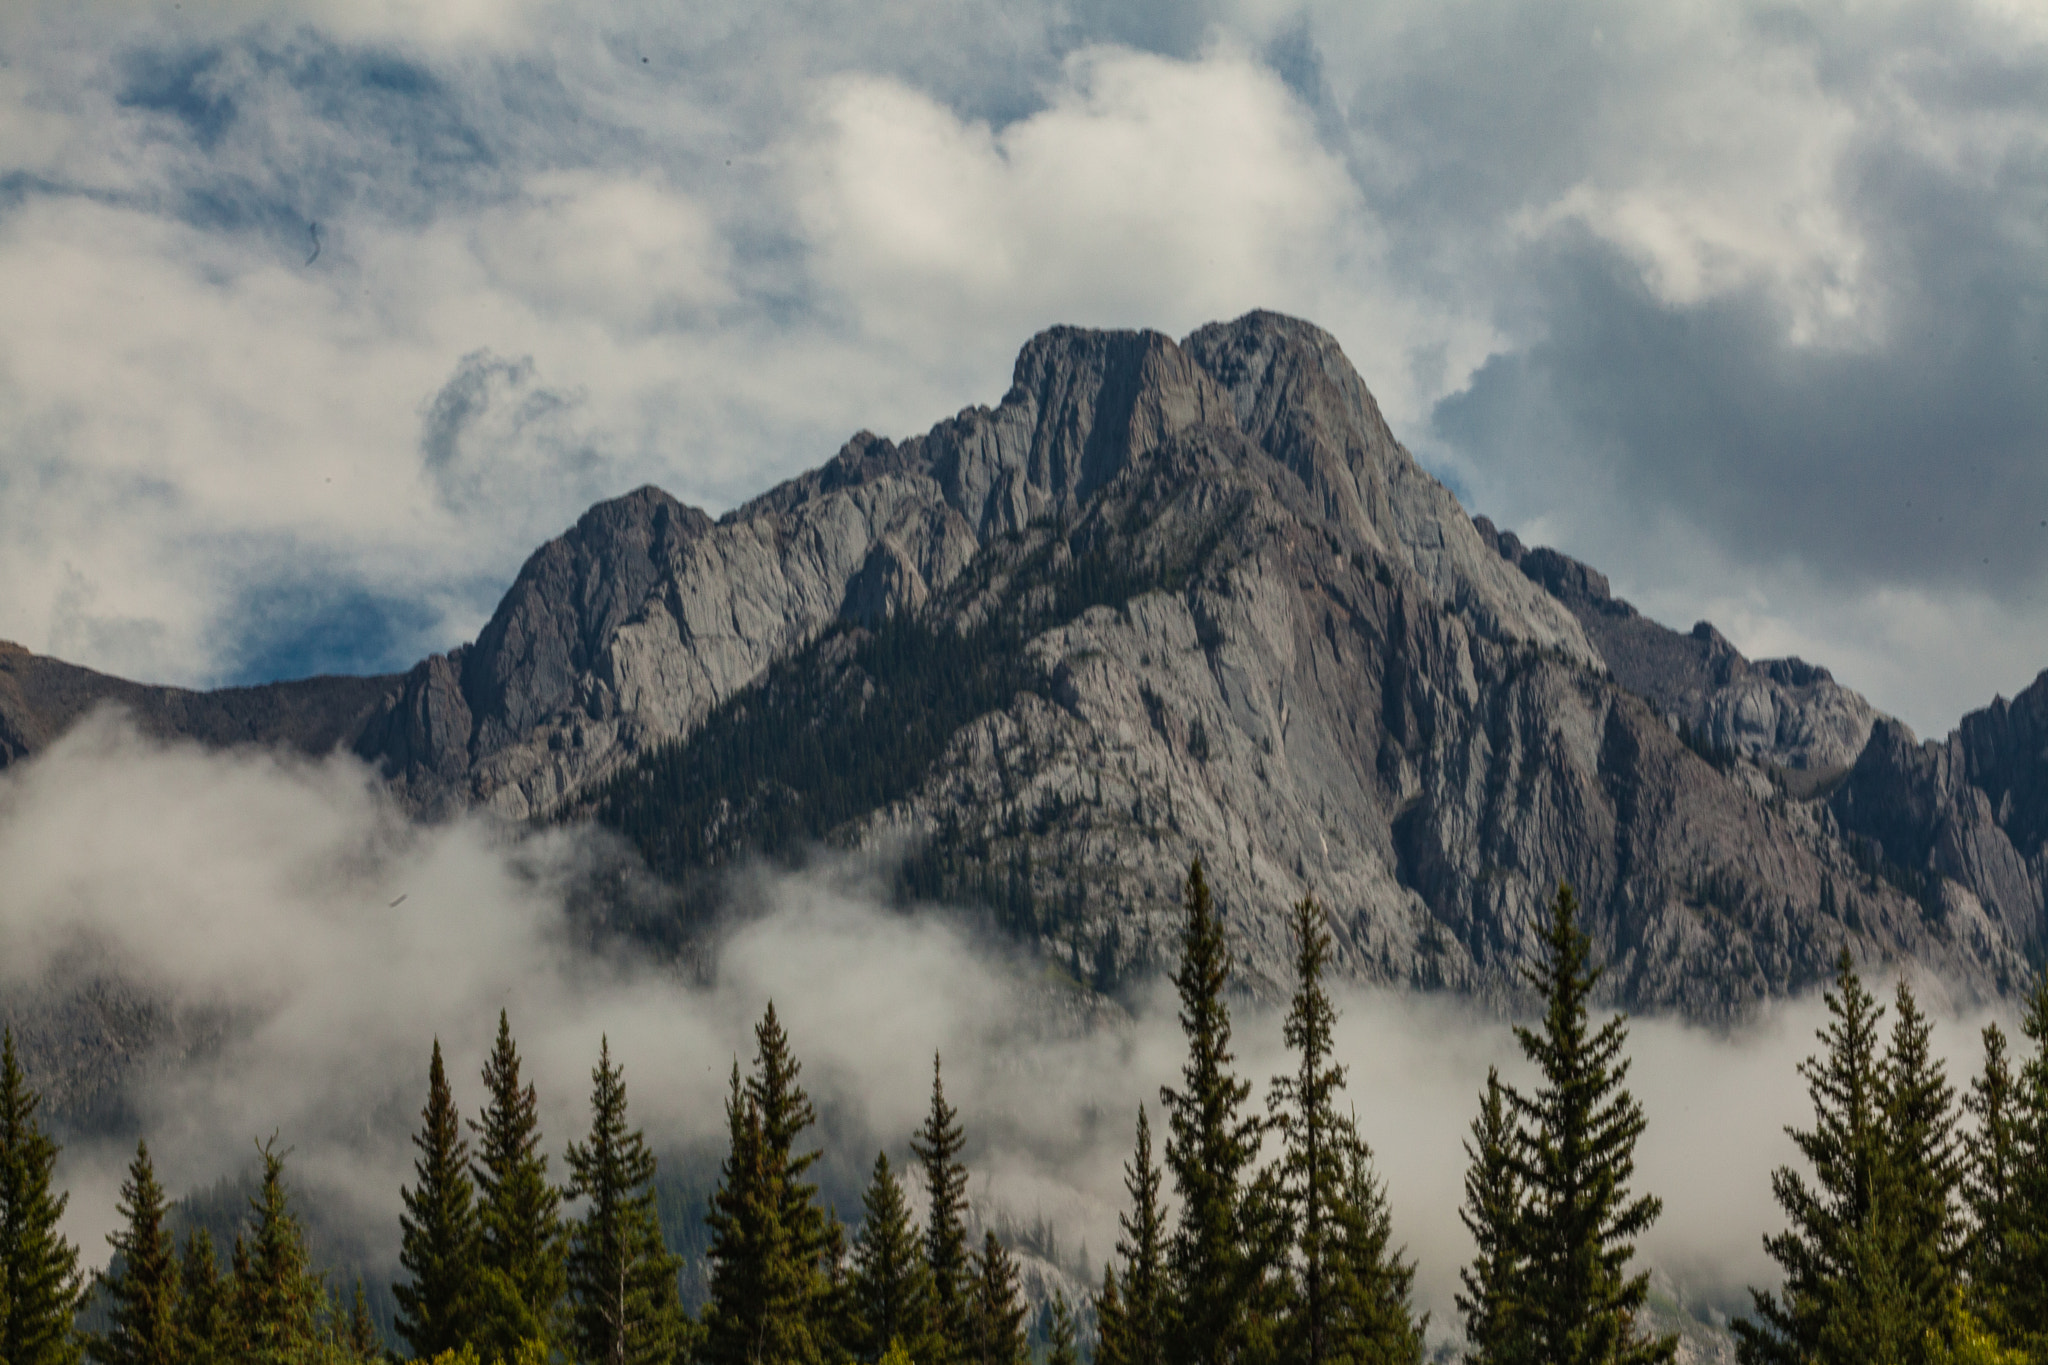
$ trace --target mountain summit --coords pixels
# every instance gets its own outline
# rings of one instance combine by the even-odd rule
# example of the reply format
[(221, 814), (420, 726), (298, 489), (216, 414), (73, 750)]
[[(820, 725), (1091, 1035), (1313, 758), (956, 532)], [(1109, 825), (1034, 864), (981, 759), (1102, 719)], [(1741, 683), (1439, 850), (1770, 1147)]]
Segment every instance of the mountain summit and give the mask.
[[(1256, 990), (1285, 987), (1285, 908), (1311, 894), (1329, 911), (1338, 968), (1352, 977), (1505, 997), (1536, 950), (1542, 906), (1561, 880), (1580, 890), (1618, 1002), (1722, 1019), (1824, 978), (1844, 941), (1870, 959), (1915, 958), (1972, 997), (2009, 991), (2042, 943), (2043, 822), (2041, 756), (1980, 757), (1991, 739), (1924, 753), (1823, 670), (1792, 660), (1749, 662), (1707, 625), (1681, 636), (1635, 614), (1592, 569), (1475, 521), (1402, 448), (1333, 338), (1304, 321), (1258, 312), (1187, 336), (1054, 328), (1025, 345), (1000, 405), (971, 408), (900, 444), (863, 431), (826, 464), (715, 520), (650, 486), (596, 507), (530, 558), (477, 641), (392, 679), (308, 681), (229, 704), (160, 690), (126, 700), (160, 730), (237, 738), (215, 711), (267, 716), (246, 737), (356, 750), (422, 813), (478, 806), (514, 819), (596, 819), (621, 830), (665, 876), (686, 887), (751, 854), (833, 843), (893, 857), (904, 896), (981, 904), (1014, 935), (1105, 991), (1171, 956), (1181, 876), (1193, 856), (1206, 859), (1240, 966)], [(23, 682), (62, 664), (0, 656), (0, 741), (24, 753), (94, 691), (81, 678)], [(2000, 784), (1996, 866), (1947, 849), (1928, 822), (1967, 825), (1971, 773)], [(1926, 792), (1909, 811), (1887, 793)]]

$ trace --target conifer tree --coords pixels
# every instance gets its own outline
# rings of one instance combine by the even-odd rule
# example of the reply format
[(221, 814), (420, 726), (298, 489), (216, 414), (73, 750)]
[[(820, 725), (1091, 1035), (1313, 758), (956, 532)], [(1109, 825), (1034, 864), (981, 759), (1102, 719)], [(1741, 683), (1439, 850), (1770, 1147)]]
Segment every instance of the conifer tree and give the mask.
[(1627, 1023), (1618, 1014), (1594, 1031), (1588, 1025), (1589, 998), (1602, 972), (1591, 960), (1591, 938), (1578, 926), (1578, 901), (1569, 887), (1561, 885), (1550, 909), (1543, 960), (1527, 974), (1546, 1002), (1541, 1027), (1516, 1027), (1517, 1041), (1542, 1078), (1533, 1096), (1505, 1089), (1523, 1136), (1514, 1164), (1524, 1195), (1523, 1307), (1532, 1342), (1550, 1365), (1646, 1365), (1673, 1359), (1677, 1338), (1638, 1338), (1634, 1320), (1647, 1299), (1648, 1274), (1628, 1274), (1634, 1238), (1651, 1225), (1662, 1209), (1654, 1195), (1631, 1197), (1627, 1186), (1634, 1173), (1633, 1148), (1645, 1125), (1640, 1105), (1624, 1087), (1629, 1064), (1624, 1054)]
[(371, 1316), (362, 1280), (358, 1278), (355, 1284), (348, 1321), (345, 1329), (343, 1343), (346, 1353), (352, 1360), (365, 1363), (378, 1361), (382, 1354), (378, 1331)]
[(1077, 1328), (1073, 1311), (1063, 1292), (1056, 1291), (1050, 1305), (1050, 1321), (1048, 1331), (1048, 1348), (1045, 1365), (1081, 1365), (1077, 1341)]
[(1497, 1069), (1490, 1068), (1480, 1110), (1465, 1146), (1469, 1164), (1464, 1182), (1465, 1202), (1459, 1217), (1477, 1245), (1475, 1260), (1459, 1272), (1464, 1291), (1455, 1297), (1463, 1319), (1470, 1365), (1533, 1365), (1537, 1357), (1522, 1306), (1523, 1245), (1522, 1188), (1515, 1168), (1520, 1139)]
[(1098, 1330), (1119, 1365), (1163, 1365), (1166, 1328), (1173, 1304), (1166, 1263), (1167, 1230), (1160, 1198), (1162, 1172), (1154, 1162), (1148, 1116), (1142, 1103), (1138, 1112), (1134, 1154), (1125, 1167), (1125, 1186), (1131, 1202), (1130, 1212), (1119, 1215), (1120, 1237), (1116, 1249), (1124, 1267), (1120, 1285), (1106, 1273), (1105, 1301), (1115, 1294), (1114, 1321)]
[(2020, 1154), (2013, 1192), (2012, 1241), (2006, 1307), (2013, 1345), (2024, 1345), (2038, 1361), (2048, 1361), (2048, 969), (2037, 977), (2023, 1014), (2022, 1029), (2032, 1048), (2021, 1068), (2017, 1087), (2015, 1128)]
[(1940, 1338), (1947, 1328), (1950, 1304), (1960, 1296), (1964, 1251), (1956, 1204), (1961, 1172), (1955, 1125), (1955, 1099), (1940, 1062), (1932, 1056), (1930, 1023), (1919, 1009), (1908, 985), (1901, 981), (1896, 990), (1894, 1026), (1884, 1065), (1884, 1176), (1889, 1205), (1885, 1221), (1897, 1227), (1893, 1235), (1907, 1339), (1923, 1342)]
[(322, 1348), (328, 1304), (324, 1286), (311, 1269), (302, 1226), (291, 1208), (284, 1181), (285, 1153), (277, 1151), (274, 1138), (258, 1146), (263, 1172), (258, 1192), (250, 1198), (252, 1221), (246, 1241), (237, 1237), (234, 1271), (228, 1295), (232, 1325), (221, 1356), (248, 1365), (305, 1365)]
[(1330, 1266), (1332, 1359), (1358, 1365), (1420, 1365), (1424, 1353), (1426, 1318), (1417, 1319), (1412, 1302), (1415, 1266), (1392, 1245), (1392, 1220), (1383, 1185), (1374, 1173), (1368, 1147), (1361, 1139), (1348, 1144), (1341, 1195), (1333, 1210), (1334, 1234)]
[[(1813, 1173), (1812, 1182), (1793, 1168), (1781, 1167), (1772, 1174), (1773, 1193), (1792, 1226), (1764, 1238), (1765, 1249), (1784, 1271), (1784, 1286), (1776, 1293), (1752, 1290), (1755, 1317), (1734, 1323), (1740, 1359), (1747, 1365), (1850, 1365), (1864, 1361), (1847, 1342), (1871, 1340), (1869, 1326), (1890, 1320), (1884, 1299), (1896, 1286), (1882, 1259), (1881, 1225), (1884, 1154), (1884, 1079), (1876, 1042), (1883, 1009), (1862, 985), (1846, 946), (1838, 959), (1836, 988), (1824, 996), (1831, 1020), (1818, 1034), (1825, 1053), (1800, 1065), (1815, 1110), (1814, 1127), (1789, 1134)], [(1894, 1340), (1885, 1347), (1898, 1359), (1918, 1345)]]
[(167, 1200), (153, 1168), (146, 1143), (140, 1141), (117, 1205), (126, 1226), (107, 1236), (115, 1258), (99, 1280), (108, 1308), (109, 1328), (88, 1338), (87, 1349), (99, 1365), (185, 1365), (188, 1356), (180, 1327), (180, 1270), (173, 1242), (165, 1226)]
[(796, 1140), (815, 1121), (815, 1110), (798, 1081), (800, 1069), (771, 1003), (756, 1030), (756, 1069), (742, 1087), (736, 1064), (728, 1110), (730, 1151), (706, 1221), (711, 1231), (712, 1293), (706, 1309), (703, 1359), (717, 1365), (772, 1359), (800, 1365), (828, 1359), (834, 1350), (832, 1317), (837, 1306), (830, 1268), (840, 1244), (837, 1227), (815, 1204), (816, 1186), (802, 1178), (820, 1154), (795, 1152)]
[(1132, 1340), (1113, 1263), (1105, 1261), (1102, 1284), (1095, 1297), (1097, 1328), (1097, 1338), (1092, 1365), (1130, 1365)]
[(413, 1162), (418, 1184), (402, 1191), (404, 1206), (400, 1265), (410, 1278), (392, 1286), (398, 1308), (396, 1328), (418, 1358), (427, 1359), (474, 1343), (478, 1328), (480, 1249), (468, 1150), (446, 1075), (438, 1038), (431, 1052), (428, 1100), (422, 1111), (422, 1128), (411, 1140), (420, 1153)]
[(0, 1309), (0, 1360), (10, 1365), (74, 1365), (81, 1351), (72, 1323), (82, 1296), (77, 1251), (57, 1229), (69, 1196), (51, 1189), (59, 1147), (44, 1134), (35, 1116), (41, 1100), (28, 1085), (16, 1053), (12, 1030), (0, 1030)]
[(981, 1250), (973, 1257), (970, 1311), (970, 1365), (1024, 1365), (1030, 1359), (1024, 1327), (1026, 1310), (1019, 1296), (1019, 1279), (1015, 1262), (993, 1230), (987, 1230)]
[(1262, 1128), (1256, 1117), (1240, 1116), (1251, 1086), (1231, 1073), (1230, 1022), (1224, 995), (1231, 966), (1220, 920), (1198, 858), (1190, 867), (1184, 890), (1185, 921), (1180, 962), (1174, 980), (1180, 999), (1180, 1023), (1189, 1043), (1181, 1090), (1161, 1089), (1170, 1122), (1165, 1158), (1181, 1202), (1168, 1260), (1176, 1294), (1167, 1333), (1169, 1358), (1195, 1365), (1235, 1361), (1248, 1345), (1252, 1304), (1264, 1272), (1256, 1252), (1262, 1241), (1247, 1218), (1245, 1176), (1258, 1151)]
[(1286, 1359), (1317, 1365), (1336, 1360), (1405, 1359), (1421, 1340), (1406, 1306), (1413, 1272), (1390, 1246), (1391, 1220), (1383, 1193), (1371, 1171), (1370, 1153), (1352, 1118), (1337, 1109), (1346, 1069), (1332, 1061), (1337, 1013), (1322, 982), (1331, 946), (1322, 908), (1309, 897), (1295, 905), (1290, 926), (1296, 949), (1296, 987), (1283, 1029), (1283, 1040), (1298, 1058), (1294, 1075), (1275, 1077), (1269, 1092), (1270, 1119), (1285, 1141), (1275, 1188), (1292, 1251), (1281, 1347)]
[(228, 1288), (221, 1280), (218, 1262), (210, 1234), (204, 1227), (193, 1229), (186, 1237), (180, 1264), (179, 1326), (183, 1360), (190, 1365), (212, 1365), (225, 1358), (229, 1326)]
[(919, 1236), (913, 1226), (902, 1188), (892, 1172), (885, 1153), (879, 1153), (863, 1203), (865, 1217), (853, 1244), (853, 1265), (849, 1287), (850, 1328), (846, 1344), (859, 1362), (878, 1362), (893, 1344), (900, 1344), (914, 1361), (929, 1359), (933, 1314), (930, 1278)]
[(606, 1037), (593, 1078), (591, 1129), (584, 1141), (570, 1144), (565, 1158), (572, 1177), (566, 1195), (587, 1201), (582, 1219), (571, 1229), (566, 1263), (571, 1338), (575, 1357), (589, 1365), (670, 1365), (682, 1358), (690, 1347), (689, 1325), (676, 1289), (679, 1263), (663, 1246), (653, 1188), (657, 1164), (640, 1131), (627, 1125), (627, 1098), (621, 1069), (612, 1062)]
[(1995, 1022), (1983, 1028), (1984, 1065), (1964, 1102), (1977, 1127), (1963, 1181), (1963, 1195), (1973, 1225), (1969, 1245), (1970, 1310), (2000, 1339), (2010, 1338), (2013, 1329), (2006, 1312), (2015, 1247), (2016, 1187), (2021, 1159), (2016, 1088), (2007, 1053), (2007, 1038)]
[(934, 1053), (931, 1105), (926, 1120), (912, 1141), (912, 1151), (920, 1163), (928, 1198), (924, 1253), (931, 1278), (934, 1322), (929, 1363), (920, 1358), (920, 1365), (950, 1365), (965, 1353), (969, 1333), (970, 1269), (965, 1227), (967, 1171), (960, 1158), (965, 1136), (955, 1109), (945, 1101), (939, 1053)]
[(560, 1194), (549, 1181), (534, 1087), (521, 1081), (521, 1064), (505, 1012), (501, 1010), (496, 1045), (481, 1074), (489, 1096), (480, 1122), (470, 1122), (478, 1142), (472, 1168), (478, 1194), (479, 1274), (478, 1346), (483, 1357), (512, 1360), (526, 1342), (552, 1343), (559, 1334), (559, 1315), (566, 1288)]

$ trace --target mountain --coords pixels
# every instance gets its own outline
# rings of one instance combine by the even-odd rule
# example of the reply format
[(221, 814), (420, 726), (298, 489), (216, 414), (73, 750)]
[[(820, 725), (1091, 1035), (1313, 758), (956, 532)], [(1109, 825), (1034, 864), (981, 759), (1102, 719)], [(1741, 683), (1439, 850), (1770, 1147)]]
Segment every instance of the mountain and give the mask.
[[(1537, 910), (1562, 879), (1581, 891), (1617, 1003), (1725, 1020), (1823, 978), (1844, 941), (1868, 959), (1916, 959), (1969, 999), (2010, 991), (2040, 947), (2042, 759), (2010, 720), (1978, 746), (1925, 751), (1821, 669), (1792, 660), (1747, 662), (1708, 626), (1682, 636), (1638, 615), (1590, 568), (1474, 521), (1402, 448), (1333, 338), (1305, 322), (1257, 312), (1185, 337), (1054, 328), (1026, 344), (1001, 403), (967, 410), (900, 444), (863, 431), (826, 464), (715, 520), (650, 487), (598, 506), (531, 557), (477, 641), (394, 679), (328, 680), (150, 702), (159, 729), (207, 738), (354, 748), (424, 815), (477, 806), (516, 820), (595, 819), (622, 831), (700, 914), (735, 861), (824, 843), (892, 860), (902, 896), (973, 904), (1085, 983), (1109, 991), (1174, 954), (1180, 880), (1192, 856), (1206, 859), (1246, 981), (1262, 994), (1285, 988), (1284, 907), (1311, 893), (1331, 911), (1340, 969), (1356, 978), (1507, 998), (1536, 945)], [(48, 735), (64, 720), (26, 689), (9, 733)]]

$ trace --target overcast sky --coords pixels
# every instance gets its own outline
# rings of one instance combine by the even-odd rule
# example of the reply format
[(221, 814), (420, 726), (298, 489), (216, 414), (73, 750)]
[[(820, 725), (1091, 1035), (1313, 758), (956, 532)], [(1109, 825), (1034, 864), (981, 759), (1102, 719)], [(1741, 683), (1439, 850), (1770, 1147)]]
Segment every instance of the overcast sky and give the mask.
[(1678, 628), (1709, 617), (1751, 654), (1802, 653), (1928, 735), (2048, 666), (2048, 8), (2035, 0), (1916, 3), (1090, 3), (485, 3), (481, 0), (123, 3), (14, 1), (0, 21), (0, 637), (127, 676), (200, 685), (399, 667), (473, 636), (527, 552), (593, 501), (650, 480), (715, 512), (823, 460), (860, 427), (900, 437), (1003, 392), (1018, 345), (1051, 322), (1186, 330), (1260, 306), (1306, 315), (1336, 334), (1412, 450), (1477, 513), (1593, 562), (1637, 605)]

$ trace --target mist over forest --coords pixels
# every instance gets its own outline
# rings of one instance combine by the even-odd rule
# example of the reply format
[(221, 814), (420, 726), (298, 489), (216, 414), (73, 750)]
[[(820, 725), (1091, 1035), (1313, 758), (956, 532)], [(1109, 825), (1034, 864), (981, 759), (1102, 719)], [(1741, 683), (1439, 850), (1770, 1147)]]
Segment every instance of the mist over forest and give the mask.
[[(892, 909), (875, 866), (823, 856), (802, 873), (758, 867), (736, 881), (729, 920), (704, 958), (662, 963), (616, 947), (569, 907), (580, 878), (618, 851), (578, 828), (516, 836), (477, 817), (410, 824), (359, 762), (159, 744), (106, 713), (0, 778), (0, 863), (9, 869), (10, 914), (0, 928), (0, 984), (16, 1027), (38, 1042), (33, 1004), (114, 980), (172, 1021), (164, 1047), (131, 1059), (110, 1096), (50, 1108), (65, 1145), (58, 1178), (73, 1193), (63, 1228), (91, 1264), (104, 1264), (119, 1183), (137, 1137), (147, 1137), (167, 1190), (185, 1196), (248, 1178), (260, 1138), (289, 1147), (292, 1185), (372, 1274), (391, 1274), (431, 1043), (441, 1041), (458, 1105), (474, 1115), (499, 1009), (507, 1010), (540, 1099), (546, 1145), (554, 1154), (586, 1125), (586, 1096), (601, 1037), (623, 1067), (632, 1111), (678, 1187), (702, 1197), (722, 1156), (728, 1071), (751, 1055), (753, 1023), (773, 1000), (820, 1112), (821, 1183), (843, 1219), (858, 1218), (858, 1188), (878, 1148), (901, 1160), (924, 1110), (935, 1050), (966, 1128), (971, 1203), (982, 1220), (1052, 1230), (1070, 1272), (1091, 1276), (1114, 1245), (1134, 1115), (1176, 1077), (1183, 1046), (1166, 982), (1139, 987), (1112, 1018), (1054, 968), (976, 930), (964, 912)], [(1656, 1017), (1631, 1020), (1629, 1084), (1648, 1114), (1636, 1185), (1666, 1202), (1640, 1253), (1700, 1306), (1739, 1310), (1745, 1286), (1776, 1283), (1760, 1237), (1780, 1225), (1768, 1173), (1794, 1156), (1781, 1127), (1811, 1117), (1796, 1061), (1812, 1052), (1820, 1005), (1802, 999), (1724, 1033)], [(1347, 1098), (1387, 1185), (1396, 1235), (1419, 1264), (1416, 1297), (1441, 1334), (1456, 1318), (1452, 1295), (1472, 1245), (1456, 1218), (1466, 1157), (1461, 1145), (1489, 1066), (1527, 1077), (1507, 1022), (1448, 996), (1340, 987), (1336, 1059), (1349, 1068)], [(1238, 1073), (1259, 1083), (1289, 1068), (1275, 1006), (1233, 1001)], [(1975, 1072), (1981, 1017), (1939, 1017), (1934, 1039), (1957, 1083)]]

